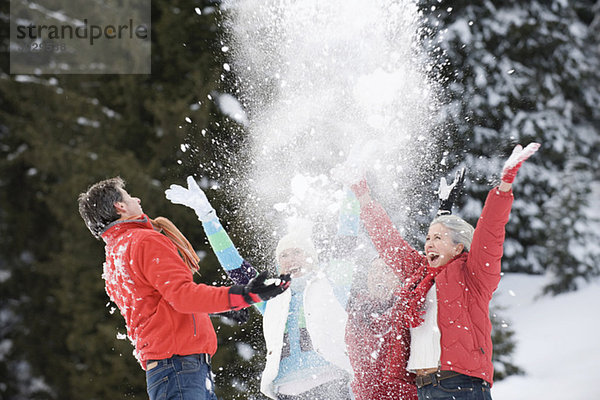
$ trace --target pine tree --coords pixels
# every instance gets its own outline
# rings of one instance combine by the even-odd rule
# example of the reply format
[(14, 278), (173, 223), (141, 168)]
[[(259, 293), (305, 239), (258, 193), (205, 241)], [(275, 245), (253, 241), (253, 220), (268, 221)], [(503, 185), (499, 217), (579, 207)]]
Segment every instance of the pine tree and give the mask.
[[(185, 0), (152, 2), (152, 76), (8, 76), (8, 35), (2, 35), (0, 87), (0, 284), (1, 296), (0, 397), (8, 399), (53, 398), (57, 399), (145, 397), (144, 375), (131, 355), (132, 345), (116, 336), (125, 332), (122, 318), (108, 301), (101, 280), (102, 243), (93, 240), (77, 215), (76, 195), (97, 180), (120, 174), (129, 182), (128, 190), (147, 200), (143, 208), (151, 215), (168, 214), (200, 251), (208, 253), (202, 264), (203, 282), (225, 283), (192, 212), (166, 203), (162, 191), (171, 183), (183, 183), (186, 174), (194, 173), (226, 188), (212, 193), (219, 214), (236, 224), (232, 201), (221, 197), (232, 190), (236, 159), (226, 157), (244, 146), (244, 131), (219, 113), (208, 96), (224, 84), (220, 53), (218, 13), (211, 13), (213, 2)], [(547, 290), (554, 292), (577, 289), (579, 281), (598, 275), (598, 235), (587, 215), (591, 184), (600, 180), (598, 164), (600, 116), (598, 75), (599, 1), (543, 2), (488, 1), (458, 2), (420, 1), (425, 15), (431, 19), (438, 78), (446, 88), (447, 135), (440, 142), (447, 151), (449, 168), (464, 162), (472, 171), (462, 215), (471, 220), (477, 218), (485, 191), (489, 186), (489, 170), (497, 171), (515, 143), (541, 140), (544, 146), (520, 173), (515, 190), (517, 199), (508, 229), (505, 265), (507, 271), (553, 272), (557, 279)], [(261, 318), (256, 316), (243, 329), (216, 322), (221, 347), (213, 361), (220, 398), (257, 397), (263, 350), (260, 331)], [(515, 372), (510, 360), (511, 332), (494, 324), (498, 332), (508, 337), (494, 340), (503, 375)], [(233, 225), (231, 231), (243, 254), (249, 254), (252, 246), (241, 240), (245, 233), (243, 225)], [(238, 343), (246, 343), (257, 352), (250, 360), (240, 360)], [(8, 19), (2, 17), (0, 30), (7, 34)], [(242, 390), (231, 385), (242, 380), (247, 386)], [(7, 1), (1, 7), (4, 16), (9, 15)]]
[[(591, 182), (598, 181), (598, 175), (584, 171), (598, 171), (600, 161), (597, 156), (600, 143), (598, 132), (600, 117), (599, 53), (596, 45), (597, 33), (592, 28), (595, 16), (591, 11), (596, 1), (579, 1), (574, 3), (550, 2), (478, 1), (474, 2), (422, 1), (421, 6), (432, 24), (437, 22), (432, 53), (437, 61), (437, 78), (444, 82), (447, 99), (443, 111), (448, 117), (447, 147), (453, 155), (450, 159), (451, 166), (462, 163), (470, 169), (471, 184), (467, 185), (468, 199), (463, 209), (467, 217), (475, 218), (481, 208), (481, 201), (491, 181), (497, 181), (499, 177), (489, 177), (489, 171), (499, 171), (503, 161), (516, 143), (542, 142), (542, 147), (520, 172), (515, 187), (516, 199), (507, 229), (504, 263), (505, 271), (541, 273), (550, 269), (556, 276), (556, 283), (549, 288), (555, 293), (578, 288), (575, 276), (588, 279), (599, 274), (599, 266), (591, 261), (600, 255), (594, 244), (599, 238), (586, 214), (589, 207)], [(563, 211), (570, 218), (561, 218)]]
[[(144, 211), (153, 216), (164, 214), (171, 218), (201, 251), (208, 252), (202, 229), (191, 211), (173, 206), (164, 199), (163, 191), (170, 183), (183, 183), (187, 173), (201, 173), (193, 158), (187, 159), (181, 144), (192, 141), (202, 128), (222, 119), (207, 96), (218, 87), (221, 67), (217, 62), (217, 14), (198, 15), (194, 10), (211, 6), (210, 2), (182, 1), (178, 2), (153, 1), (153, 75), (84, 75), (28, 76), (8, 75), (7, 47), (5, 43), (0, 76), (0, 126), (1, 148), (0, 239), (2, 278), (2, 314), (9, 316), (3, 328), (0, 397), (10, 399), (38, 398), (99, 399), (146, 396), (144, 374), (131, 354), (133, 349), (128, 340), (121, 339), (125, 332), (123, 319), (105, 294), (101, 276), (103, 244), (93, 239), (83, 224), (77, 212), (77, 195), (99, 179), (120, 175), (128, 181), (128, 190), (145, 200)], [(202, 281), (210, 284), (222, 280), (214, 256), (202, 261)], [(219, 355), (237, 354), (235, 344), (225, 340), (214, 360), (219, 365)], [(194, 149), (195, 158), (216, 152), (208, 140), (207, 147)], [(220, 397), (236, 391), (224, 385)]]
[[(549, 270), (557, 276), (555, 282), (546, 288), (546, 292), (558, 293), (577, 289), (579, 278), (588, 279), (599, 274), (597, 263), (598, 249), (592, 245), (599, 239), (587, 216), (590, 198), (590, 184), (599, 178), (588, 171), (598, 170), (599, 125), (598, 54), (594, 39), (592, 2), (577, 2), (573, 5), (559, 2), (478, 1), (474, 2), (420, 1), (427, 23), (424, 33), (430, 44), (434, 78), (444, 85), (446, 99), (442, 110), (447, 126), (439, 147), (448, 150), (447, 160), (450, 167), (465, 165), (470, 171), (461, 213), (464, 218), (475, 220), (480, 213), (485, 193), (499, 177), (489, 177), (489, 171), (499, 171), (503, 161), (516, 143), (542, 142), (542, 150), (527, 162), (514, 185), (516, 198), (507, 231), (503, 269), (512, 272), (542, 273)], [(496, 380), (520, 372), (509, 357), (515, 345), (512, 331), (499, 315), (501, 311), (492, 311), (495, 373)]]
[(494, 367), (494, 381), (498, 381), (512, 375), (519, 375), (525, 372), (513, 362), (512, 355), (516, 346), (514, 337), (515, 333), (498, 313), (502, 311), (501, 307), (495, 306), (490, 311), (490, 318), (492, 322), (492, 339), (494, 346), (492, 360)]

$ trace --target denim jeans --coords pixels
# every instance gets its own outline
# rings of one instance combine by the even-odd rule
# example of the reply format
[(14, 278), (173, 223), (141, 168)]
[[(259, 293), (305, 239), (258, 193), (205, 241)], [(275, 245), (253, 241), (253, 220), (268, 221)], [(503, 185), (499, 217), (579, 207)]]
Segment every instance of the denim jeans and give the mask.
[(442, 380), (422, 387), (417, 390), (419, 400), (491, 400), (490, 384), (481, 379), (461, 374), (454, 377)]
[(146, 372), (147, 390), (150, 400), (217, 400), (214, 390), (214, 383), (212, 378), (211, 367), (202, 355), (193, 355), (181, 356), (175, 355), (168, 359), (148, 361), (147, 365), (152, 365), (153, 361), (158, 364)]

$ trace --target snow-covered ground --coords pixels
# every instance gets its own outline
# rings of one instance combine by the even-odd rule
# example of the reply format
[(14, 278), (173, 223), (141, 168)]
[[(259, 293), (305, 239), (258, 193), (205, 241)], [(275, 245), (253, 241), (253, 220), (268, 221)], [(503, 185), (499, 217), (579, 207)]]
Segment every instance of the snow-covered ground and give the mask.
[(496, 383), (492, 390), (493, 400), (518, 400), (522, 399), (559, 400), (577, 400), (600, 399), (600, 387), (596, 373), (600, 368), (600, 282), (596, 281), (587, 285), (577, 292), (555, 296), (539, 296), (542, 288), (549, 278), (519, 274), (507, 274), (503, 277), (493, 302), (507, 307), (502, 313), (516, 333), (517, 347), (514, 356), (515, 364), (524, 369), (526, 374), (522, 376), (513, 376)]

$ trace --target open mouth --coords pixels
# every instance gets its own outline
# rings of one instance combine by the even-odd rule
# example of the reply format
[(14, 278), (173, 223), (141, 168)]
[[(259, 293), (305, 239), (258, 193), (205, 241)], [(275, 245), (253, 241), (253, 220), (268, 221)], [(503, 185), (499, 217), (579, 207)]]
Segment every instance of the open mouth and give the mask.
[(438, 253), (430, 252), (427, 256), (430, 263), (432, 264), (436, 262), (439, 259), (440, 255)]
[(298, 274), (303, 272), (303, 268), (301, 267), (291, 267), (290, 269), (289, 267), (285, 273), (289, 274), (293, 276), (294, 275), (298, 275)]

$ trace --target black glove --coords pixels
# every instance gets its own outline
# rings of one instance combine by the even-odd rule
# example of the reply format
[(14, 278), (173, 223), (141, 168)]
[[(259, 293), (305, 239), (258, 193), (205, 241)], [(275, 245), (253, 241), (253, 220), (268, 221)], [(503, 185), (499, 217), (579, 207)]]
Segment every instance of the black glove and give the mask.
[(281, 275), (277, 278), (265, 283), (267, 276), (267, 272), (263, 271), (255, 277), (246, 285), (235, 285), (230, 287), (229, 292), (229, 297), (230, 305), (233, 310), (237, 310), (248, 307), (252, 304), (268, 300), (284, 292), (290, 286), (291, 278), (289, 274)]
[(218, 316), (223, 317), (229, 319), (233, 321), (239, 325), (242, 325), (246, 323), (249, 319), (249, 312), (248, 308), (244, 308), (244, 309), (237, 310), (233, 310), (217, 314)]
[(464, 181), (465, 169), (464, 167), (456, 172), (455, 178), (452, 184), (448, 185), (445, 178), (441, 178), (440, 185), (438, 190), (438, 194), (440, 202), (439, 209), (436, 216), (447, 215), (452, 214), (452, 207), (463, 187)]

